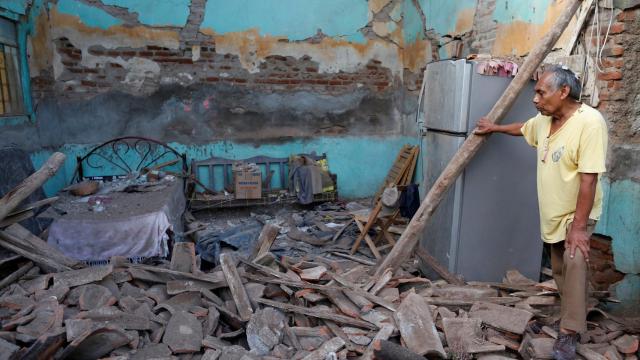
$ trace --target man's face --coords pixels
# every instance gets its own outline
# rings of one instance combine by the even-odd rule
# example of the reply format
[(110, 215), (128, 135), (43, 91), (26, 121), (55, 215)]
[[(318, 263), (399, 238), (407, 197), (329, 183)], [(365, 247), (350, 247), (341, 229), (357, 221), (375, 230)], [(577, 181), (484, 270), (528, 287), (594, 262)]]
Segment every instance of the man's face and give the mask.
[(535, 87), (535, 95), (533, 101), (536, 108), (542, 115), (551, 116), (557, 113), (562, 106), (563, 102), (567, 97), (569, 92), (567, 86), (565, 86), (555, 89), (552, 83), (553, 73), (544, 73), (538, 81)]

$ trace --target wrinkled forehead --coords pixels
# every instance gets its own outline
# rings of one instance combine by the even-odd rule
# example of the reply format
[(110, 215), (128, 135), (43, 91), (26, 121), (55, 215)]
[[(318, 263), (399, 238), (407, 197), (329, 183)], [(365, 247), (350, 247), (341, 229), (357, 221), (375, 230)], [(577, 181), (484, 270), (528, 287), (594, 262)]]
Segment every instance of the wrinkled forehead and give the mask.
[(544, 72), (539, 78), (535, 86), (535, 90), (553, 90), (552, 77), (553, 79), (553, 73), (549, 72)]

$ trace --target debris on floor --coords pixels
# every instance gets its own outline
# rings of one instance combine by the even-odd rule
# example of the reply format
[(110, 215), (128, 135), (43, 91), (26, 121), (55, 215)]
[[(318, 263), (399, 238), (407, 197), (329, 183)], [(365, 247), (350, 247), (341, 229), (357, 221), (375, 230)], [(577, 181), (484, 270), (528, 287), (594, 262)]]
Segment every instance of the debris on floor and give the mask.
[[(514, 270), (507, 272), (502, 283), (466, 282), (449, 272), (423, 251), (408, 260), (397, 270), (376, 271), (380, 255), (384, 256), (390, 248), (352, 247), (372, 212), (365, 204), (355, 203), (324, 203), (313, 208), (281, 209), (274, 214), (254, 214), (240, 221), (219, 217), (212, 221), (186, 214), (185, 241), (174, 243), (169, 259), (153, 258), (136, 264), (123, 256), (112, 256), (106, 264), (91, 266), (67, 256), (13, 220), (0, 225), (0, 246), (15, 254), (0, 260), (0, 359), (271, 359), (393, 359), (448, 358), (461, 359), (550, 358), (554, 340), (558, 336), (559, 298), (553, 280), (538, 283)], [(590, 300), (589, 329), (581, 338), (577, 353), (587, 359), (637, 359), (640, 324), (636, 319), (622, 319), (605, 313), (599, 305), (612, 300), (605, 291), (594, 291)], [(368, 226), (392, 244), (404, 231), (407, 220), (394, 216), (390, 221)], [(0, 211), (13, 217), (18, 203), (28, 195), (28, 191), (11, 193), (0, 201)], [(424, 261), (445, 280), (427, 279), (418, 270), (418, 261)], [(49, 201), (28, 205), (25, 209), (48, 206)]]
[[(1, 233), (13, 235), (14, 247), (34, 250), (0, 261), (0, 270), (5, 279), (0, 282), (0, 358), (115, 359), (359, 359), (480, 358), (550, 358), (559, 316), (559, 298), (552, 281), (538, 283), (510, 270), (503, 283), (455, 282), (425, 278), (418, 272), (417, 260), (409, 258), (401, 269), (371, 277), (377, 260), (366, 246), (353, 255), (349, 251), (359, 232), (353, 222), (353, 214), (363, 210), (360, 204), (325, 203), (307, 211), (280, 211), (274, 216), (255, 214), (243, 222), (218, 227), (196, 222), (189, 224), (196, 242), (175, 243), (170, 260), (159, 260), (152, 264), (134, 264), (121, 257), (113, 257), (108, 265), (88, 267), (58, 254), (43, 256), (48, 250), (46, 242), (17, 231), (14, 224)], [(595, 292), (589, 317), (589, 329), (581, 338), (579, 353), (586, 359), (633, 359), (638, 349), (639, 326), (596, 309), (597, 302), (608, 300), (605, 292)]]

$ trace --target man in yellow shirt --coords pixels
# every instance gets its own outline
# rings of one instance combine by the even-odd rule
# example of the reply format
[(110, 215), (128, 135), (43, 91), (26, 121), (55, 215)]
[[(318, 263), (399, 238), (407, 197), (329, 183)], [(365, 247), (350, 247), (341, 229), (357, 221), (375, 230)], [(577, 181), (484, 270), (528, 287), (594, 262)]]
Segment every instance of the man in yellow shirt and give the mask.
[(529, 144), (537, 149), (537, 185), (540, 215), (542, 240), (550, 245), (552, 270), (561, 295), (561, 316), (559, 337), (554, 346), (554, 359), (574, 359), (578, 333), (586, 331), (586, 320), (590, 237), (594, 227), (602, 212), (602, 193), (599, 182), (600, 175), (606, 171), (605, 166), (607, 143), (607, 127), (601, 113), (579, 101), (581, 89), (579, 81), (574, 73), (564, 67), (554, 66), (545, 70), (535, 87), (534, 105), (540, 114), (524, 123), (516, 123), (505, 125), (496, 125), (483, 118), (479, 121), (475, 133), (481, 135), (495, 132), (524, 137)]

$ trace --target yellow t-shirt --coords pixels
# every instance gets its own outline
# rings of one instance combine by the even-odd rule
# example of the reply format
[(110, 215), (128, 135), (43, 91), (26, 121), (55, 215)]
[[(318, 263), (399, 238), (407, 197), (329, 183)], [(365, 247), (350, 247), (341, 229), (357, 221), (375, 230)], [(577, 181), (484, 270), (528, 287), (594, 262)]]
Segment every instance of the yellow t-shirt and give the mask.
[[(554, 243), (565, 240), (567, 225), (573, 221), (580, 184), (580, 173), (602, 173), (606, 171), (605, 165), (608, 136), (607, 127), (603, 117), (597, 110), (583, 104), (553, 135), (549, 136), (551, 117), (539, 114), (525, 123), (521, 130), (524, 137), (530, 145), (537, 148), (537, 186), (540, 216), (542, 241), (549, 243)], [(598, 181), (593, 208), (588, 218), (598, 220), (602, 211), (602, 191)]]

